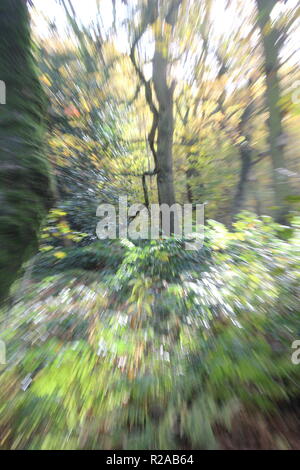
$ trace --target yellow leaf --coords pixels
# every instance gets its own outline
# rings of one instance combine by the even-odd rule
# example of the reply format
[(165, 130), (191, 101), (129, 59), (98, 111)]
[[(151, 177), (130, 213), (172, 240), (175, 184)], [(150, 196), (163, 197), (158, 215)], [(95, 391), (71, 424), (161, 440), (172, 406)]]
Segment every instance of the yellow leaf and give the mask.
[(48, 87), (51, 86), (51, 82), (46, 74), (45, 74), (41, 76), (40, 79), (43, 83), (47, 85)]
[(67, 256), (67, 254), (61, 251), (54, 253), (54, 256), (59, 259), (62, 259)]

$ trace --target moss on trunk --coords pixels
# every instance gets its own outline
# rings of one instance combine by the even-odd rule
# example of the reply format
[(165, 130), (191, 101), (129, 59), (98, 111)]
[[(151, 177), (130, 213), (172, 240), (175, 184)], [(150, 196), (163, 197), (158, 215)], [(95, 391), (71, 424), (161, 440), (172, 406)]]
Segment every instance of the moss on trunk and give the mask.
[(0, 9), (0, 79), (4, 81), (6, 86), (6, 104), (0, 105), (0, 285), (0, 302), (5, 298), (11, 285), (14, 281), (23, 262), (30, 257), (37, 247), (39, 228), (42, 220), (51, 204), (52, 195), (50, 179), (50, 172), (43, 148), (45, 127), (44, 121), (46, 98), (39, 82), (32, 50), (29, 16), (25, 2), (21, 0), (1, 0)]

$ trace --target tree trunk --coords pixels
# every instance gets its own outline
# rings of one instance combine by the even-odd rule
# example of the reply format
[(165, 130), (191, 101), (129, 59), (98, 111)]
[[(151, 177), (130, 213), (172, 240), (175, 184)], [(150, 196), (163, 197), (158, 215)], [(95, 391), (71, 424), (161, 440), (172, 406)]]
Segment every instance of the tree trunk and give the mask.
[(154, 86), (159, 105), (158, 111), (159, 113), (157, 131), (157, 179), (159, 203), (161, 204), (165, 203), (171, 205), (175, 203), (175, 196), (173, 180), (173, 157), (172, 153), (174, 125), (173, 120), (173, 87), (167, 86), (167, 58), (165, 58), (160, 50), (159, 44), (157, 40), (155, 53), (153, 61), (153, 78)]
[(0, 11), (0, 78), (5, 82), (7, 95), (5, 104), (0, 105), (0, 199), (1, 203), (0, 222), (0, 301), (4, 300), (12, 283), (16, 279), (18, 271), (24, 261), (30, 257), (37, 245), (40, 224), (51, 203), (51, 196), (49, 170), (42, 147), (44, 127), (43, 120), (45, 109), (45, 98), (36, 74), (30, 35), (29, 16), (25, 0), (1, 0)]
[(247, 144), (239, 146), (239, 151), (241, 163), (240, 175), (233, 203), (233, 207), (232, 214), (234, 215), (239, 213), (244, 207), (247, 183), (249, 178), (250, 173), (252, 164), (252, 150)]
[(244, 110), (240, 119), (239, 124), (237, 129), (239, 138), (245, 139), (240, 143), (236, 145), (236, 147), (239, 153), (241, 166), (239, 180), (233, 202), (232, 211), (232, 218), (242, 210), (243, 210), (246, 197), (246, 190), (253, 162), (253, 157), (254, 151), (251, 142), (252, 141), (250, 129), (250, 119), (254, 109), (254, 103), (251, 94), (250, 82), (249, 85), (249, 97), (250, 101)]
[[(158, 111), (157, 134), (157, 159), (156, 163), (158, 194), (159, 204), (166, 204), (171, 207), (175, 202), (175, 197), (173, 171), (173, 157), (172, 153), (174, 128), (173, 107), (173, 96), (175, 83), (173, 82), (169, 87), (167, 81), (167, 71), (169, 50), (168, 49), (168, 39), (165, 38), (164, 28), (170, 27), (172, 29), (175, 24), (180, 1), (173, 0), (170, 4), (169, 10), (165, 17), (165, 25), (157, 25), (155, 37), (155, 51), (153, 61), (153, 83), (159, 106)], [(172, 216), (170, 222), (170, 234), (174, 233), (174, 217)]]
[(280, 89), (278, 72), (279, 66), (279, 47), (278, 43), (279, 35), (277, 30), (271, 27), (270, 13), (278, 0), (256, 0), (258, 15), (257, 20), (261, 33), (264, 57), (264, 67), (266, 79), (266, 103), (269, 114), (268, 122), (269, 134), (269, 143), (273, 169), (273, 180), (275, 195), (275, 203), (277, 207), (276, 214), (277, 221), (284, 221), (288, 206), (286, 198), (290, 194), (288, 178), (281, 169), (286, 169), (286, 165), (284, 157), (284, 139), (282, 127), (282, 117), (279, 103), (280, 97)]

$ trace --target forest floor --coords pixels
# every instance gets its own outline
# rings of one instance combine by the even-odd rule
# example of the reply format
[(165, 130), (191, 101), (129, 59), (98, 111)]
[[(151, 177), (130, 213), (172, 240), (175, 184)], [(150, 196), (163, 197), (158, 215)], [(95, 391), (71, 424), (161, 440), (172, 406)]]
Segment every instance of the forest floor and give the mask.
[(285, 405), (278, 410), (277, 414), (268, 416), (250, 412), (245, 410), (240, 410), (233, 419), (232, 424), (232, 431), (230, 432), (222, 426), (215, 426), (216, 436), (222, 450), (299, 450), (300, 446), (300, 420), (299, 411), (297, 414), (296, 404), (288, 407)]

